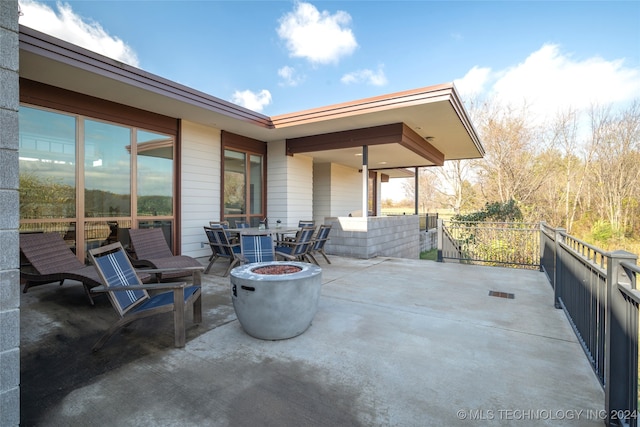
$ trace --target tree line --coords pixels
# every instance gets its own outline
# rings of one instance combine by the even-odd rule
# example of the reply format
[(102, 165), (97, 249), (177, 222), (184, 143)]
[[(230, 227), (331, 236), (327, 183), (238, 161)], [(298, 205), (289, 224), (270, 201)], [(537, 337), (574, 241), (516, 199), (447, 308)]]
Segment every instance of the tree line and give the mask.
[[(546, 122), (539, 122), (532, 118), (527, 106), (517, 109), (489, 102), (474, 104), (468, 109), (486, 152), (484, 159), (447, 161), (443, 167), (420, 168), (418, 181), (420, 211), (425, 212), (446, 208), (458, 215), (481, 210), (486, 204), (515, 202), (522, 213), (524, 221), (536, 222), (544, 221), (555, 227), (563, 227), (571, 234), (587, 239), (604, 247), (631, 242), (640, 242), (640, 102), (636, 100), (625, 107), (593, 106), (586, 111), (569, 110), (558, 113)], [(413, 181), (405, 183), (406, 198), (413, 199), (414, 185)]]

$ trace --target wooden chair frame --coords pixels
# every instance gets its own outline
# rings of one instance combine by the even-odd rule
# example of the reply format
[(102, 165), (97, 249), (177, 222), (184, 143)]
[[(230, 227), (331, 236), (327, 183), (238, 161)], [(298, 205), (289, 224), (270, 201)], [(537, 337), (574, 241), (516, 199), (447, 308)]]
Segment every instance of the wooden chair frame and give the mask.
[[(192, 306), (194, 323), (202, 323), (201, 290), (201, 273), (203, 267), (187, 267), (193, 278), (193, 284), (189, 286), (186, 282), (172, 283), (166, 283), (142, 284), (121, 244), (117, 242), (103, 247), (90, 250), (89, 255), (105, 285), (90, 289), (94, 293), (107, 293), (109, 299), (120, 318), (113, 324), (93, 346), (92, 351), (98, 351), (116, 331), (136, 320), (166, 312), (173, 312), (174, 328), (174, 342), (176, 347), (184, 347), (186, 339), (185, 320), (185, 307)], [(149, 296), (148, 290), (162, 290), (167, 291)], [(150, 271), (157, 273), (167, 272), (172, 269), (156, 269)]]

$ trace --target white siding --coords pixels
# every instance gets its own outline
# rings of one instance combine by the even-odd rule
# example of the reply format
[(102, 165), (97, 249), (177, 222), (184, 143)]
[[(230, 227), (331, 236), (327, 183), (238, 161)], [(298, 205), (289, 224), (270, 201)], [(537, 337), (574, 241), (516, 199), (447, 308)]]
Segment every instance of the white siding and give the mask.
[(309, 157), (301, 155), (287, 156), (287, 168), (288, 174), (287, 178), (288, 186), (288, 201), (287, 224), (297, 226), (299, 220), (309, 219), (313, 219), (313, 159)]
[(269, 143), (267, 147), (267, 216), (272, 223), (279, 219), (286, 225), (287, 211), (287, 177), (285, 147), (285, 141), (279, 141), (281, 142)]
[(303, 155), (286, 156), (285, 151), (285, 142), (269, 143), (267, 160), (268, 168), (267, 173), (268, 197), (267, 216), (271, 225), (279, 218), (284, 226), (297, 226), (299, 219), (313, 219), (313, 159)]
[(362, 211), (362, 174), (358, 170), (334, 164), (332, 166), (331, 193), (331, 212), (328, 216), (333, 217), (348, 216), (350, 212), (358, 211)]
[(338, 216), (332, 213), (331, 186), (332, 182), (332, 175), (331, 177), (332, 165), (329, 163), (313, 164), (313, 218), (317, 224), (323, 224), (326, 217)]
[(220, 130), (189, 122), (183, 121), (181, 130), (182, 136), (182, 160), (181, 169), (182, 189), (182, 199), (181, 223), (182, 231), (181, 254), (197, 257), (209, 256), (211, 252), (208, 246), (201, 248), (201, 243), (207, 240), (202, 226), (208, 225), (209, 221), (219, 220), (221, 193), (220, 195), (221, 179), (221, 145)]

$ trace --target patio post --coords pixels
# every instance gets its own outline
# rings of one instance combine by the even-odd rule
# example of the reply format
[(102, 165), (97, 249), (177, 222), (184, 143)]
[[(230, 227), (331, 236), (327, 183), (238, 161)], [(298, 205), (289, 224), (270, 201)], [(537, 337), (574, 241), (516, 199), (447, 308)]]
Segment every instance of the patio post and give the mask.
[(368, 146), (364, 145), (362, 148), (362, 181), (363, 185), (362, 198), (362, 216), (367, 218), (368, 214), (368, 201), (369, 191), (368, 186), (369, 182), (368, 163)]
[(439, 218), (437, 220), (437, 262), (443, 262), (443, 252), (442, 254), (443, 248), (443, 220)]
[(636, 278), (632, 270), (627, 271), (620, 263), (637, 264), (637, 255), (624, 251), (615, 251), (610, 254), (607, 266), (607, 291), (605, 322), (606, 327), (605, 336), (605, 357), (604, 376), (606, 425), (611, 426), (625, 425), (637, 427), (638, 413), (638, 323), (638, 300), (628, 300), (620, 289), (620, 284), (625, 284), (634, 290)]
[(553, 281), (554, 297), (554, 308), (561, 309), (562, 307), (560, 303), (560, 297), (563, 293), (562, 282), (557, 280), (559, 266), (566, 267), (562, 264), (561, 255), (560, 244), (564, 239), (564, 235), (567, 229), (561, 228), (555, 228), (554, 231), (554, 262), (553, 277), (549, 277)]
[(419, 215), (419, 167), (415, 167), (414, 184), (414, 190), (415, 188), (414, 195), (414, 207), (415, 215)]

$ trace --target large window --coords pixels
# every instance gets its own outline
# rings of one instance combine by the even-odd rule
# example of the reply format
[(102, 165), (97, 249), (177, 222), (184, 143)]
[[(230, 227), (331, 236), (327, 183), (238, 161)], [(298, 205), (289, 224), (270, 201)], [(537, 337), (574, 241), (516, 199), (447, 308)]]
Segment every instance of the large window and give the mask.
[(139, 216), (149, 217), (162, 216), (171, 216), (173, 212), (173, 139), (165, 135), (137, 130), (137, 212)]
[(20, 232), (59, 232), (80, 259), (84, 259), (88, 249), (116, 241), (128, 246), (128, 228), (158, 226), (164, 229), (168, 236), (167, 241), (172, 242), (174, 203), (174, 136), (90, 118), (21, 105), (19, 117), (20, 131), (19, 161), (20, 173)]
[(232, 226), (237, 222), (246, 222), (256, 227), (260, 220), (264, 219), (263, 188), (263, 156), (261, 155), (224, 149), (224, 193), (223, 197), (224, 213), (224, 219), (230, 222)]
[(20, 112), (19, 120), (20, 126), (19, 178), (20, 196), (20, 218), (25, 219), (51, 219), (74, 218), (76, 213), (76, 117), (29, 108), (23, 108)]
[(84, 119), (84, 188), (85, 206), (84, 211), (86, 217), (131, 217), (131, 157), (129, 148), (131, 144), (131, 129), (121, 126)]

